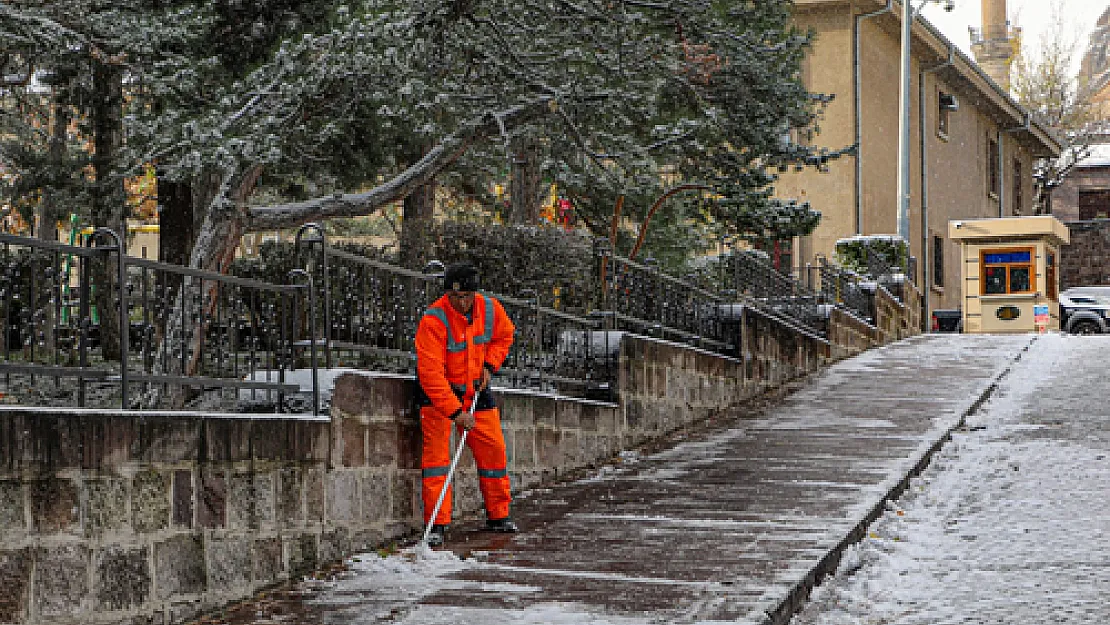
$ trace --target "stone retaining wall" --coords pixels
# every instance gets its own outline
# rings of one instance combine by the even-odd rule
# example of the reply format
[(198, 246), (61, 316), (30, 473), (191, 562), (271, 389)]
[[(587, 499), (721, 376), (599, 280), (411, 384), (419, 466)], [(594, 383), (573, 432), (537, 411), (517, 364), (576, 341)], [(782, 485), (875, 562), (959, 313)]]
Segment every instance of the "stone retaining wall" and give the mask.
[[(334, 388), (331, 419), (320, 420), (176, 415), (0, 411), (0, 623), (161, 625), (178, 622), (354, 552), (370, 549), (416, 531), (420, 525), (419, 427), (411, 403), (413, 381), (405, 376), (354, 374), (340, 375)], [(744, 310), (735, 323), (738, 358), (726, 358), (673, 343), (625, 335), (620, 342), (618, 403), (592, 402), (513, 391), (501, 393), (511, 479), (518, 490), (612, 458), (615, 453), (704, 418), (873, 342), (855, 321), (834, 313), (829, 326), (835, 345), (752, 310)], [(482, 509), (471, 458), (465, 453), (455, 500), (459, 514)]]

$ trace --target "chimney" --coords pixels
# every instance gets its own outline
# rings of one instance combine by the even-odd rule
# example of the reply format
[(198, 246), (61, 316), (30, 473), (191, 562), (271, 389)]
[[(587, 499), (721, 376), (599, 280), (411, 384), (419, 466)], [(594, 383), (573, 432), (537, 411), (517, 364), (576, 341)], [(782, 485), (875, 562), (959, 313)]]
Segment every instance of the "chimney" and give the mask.
[(1007, 0), (982, 0), (982, 29), (971, 29), (972, 51), (980, 67), (1005, 91), (1010, 90), (1010, 66), (1015, 54), (1017, 38), (1020, 34), (1020, 30), (1010, 28), (1007, 18)]

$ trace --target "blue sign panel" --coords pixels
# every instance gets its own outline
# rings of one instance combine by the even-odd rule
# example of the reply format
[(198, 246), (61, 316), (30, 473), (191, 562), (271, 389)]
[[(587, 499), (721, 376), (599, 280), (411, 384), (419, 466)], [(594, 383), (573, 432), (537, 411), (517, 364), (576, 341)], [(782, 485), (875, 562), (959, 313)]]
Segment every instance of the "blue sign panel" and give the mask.
[(1031, 253), (1028, 251), (1021, 251), (1017, 252), (993, 253), (984, 255), (984, 263), (989, 264), (1020, 263), (1029, 263), (1031, 260)]

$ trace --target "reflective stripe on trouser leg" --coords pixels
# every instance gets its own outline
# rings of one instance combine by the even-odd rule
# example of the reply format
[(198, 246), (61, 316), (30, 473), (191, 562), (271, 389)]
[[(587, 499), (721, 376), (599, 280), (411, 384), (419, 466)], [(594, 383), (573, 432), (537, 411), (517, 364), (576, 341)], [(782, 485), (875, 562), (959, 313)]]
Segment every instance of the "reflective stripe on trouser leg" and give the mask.
[[(421, 495), (423, 506), (423, 523), (427, 524), (431, 513), (445, 484), (451, 460), (450, 442), (452, 421), (443, 416), (433, 408), (425, 407), (421, 409), (422, 451), (421, 467), (422, 471), (422, 482)], [(436, 519), (436, 524), (447, 524), (451, 522), (452, 499), (452, 489), (448, 489)]]
[(493, 519), (508, 517), (511, 499), (510, 482), (507, 471), (507, 458), (504, 437), (501, 427), (499, 412), (496, 408), (476, 412), (476, 425), (467, 438), (467, 443), (473, 453), (478, 470), (480, 489), (483, 497), (488, 518)]

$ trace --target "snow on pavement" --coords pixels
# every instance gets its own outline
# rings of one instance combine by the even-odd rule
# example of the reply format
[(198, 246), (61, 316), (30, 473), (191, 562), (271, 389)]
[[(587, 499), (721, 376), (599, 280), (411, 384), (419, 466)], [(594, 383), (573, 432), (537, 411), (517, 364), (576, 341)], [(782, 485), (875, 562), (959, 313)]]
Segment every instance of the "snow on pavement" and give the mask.
[(1110, 518), (1105, 499), (1110, 489), (1110, 407), (1107, 403), (1105, 353), (1110, 347), (1110, 337), (1041, 336), (1001, 383), (995, 396), (958, 431), (931, 465), (871, 528), (866, 539), (846, 552), (837, 573), (814, 591), (810, 601), (792, 621), (793, 625), (1000, 623), (1097, 623), (1110, 621), (1110, 542)]

